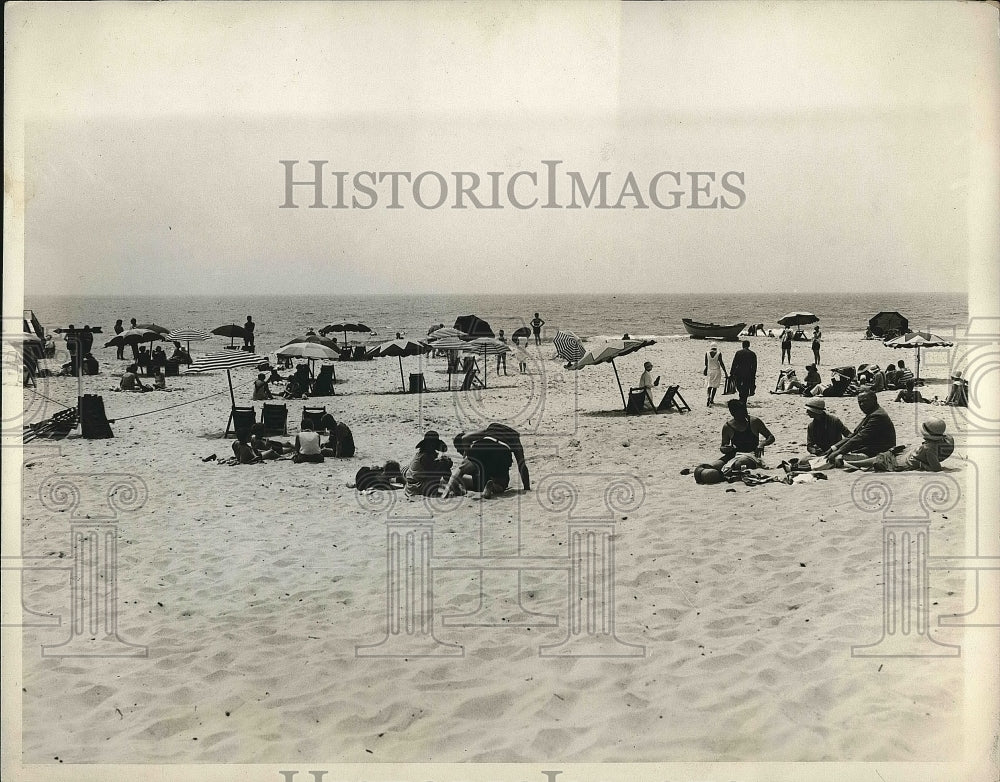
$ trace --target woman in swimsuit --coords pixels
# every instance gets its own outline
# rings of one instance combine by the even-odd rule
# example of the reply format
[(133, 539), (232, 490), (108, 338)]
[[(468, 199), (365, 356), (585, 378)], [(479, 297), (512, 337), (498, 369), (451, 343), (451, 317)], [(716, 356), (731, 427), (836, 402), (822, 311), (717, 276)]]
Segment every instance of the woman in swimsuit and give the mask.
[(817, 324), (814, 328), (812, 344), (812, 349), (814, 356), (814, 362), (817, 366), (820, 365), (820, 350), (822, 334), (819, 326)]

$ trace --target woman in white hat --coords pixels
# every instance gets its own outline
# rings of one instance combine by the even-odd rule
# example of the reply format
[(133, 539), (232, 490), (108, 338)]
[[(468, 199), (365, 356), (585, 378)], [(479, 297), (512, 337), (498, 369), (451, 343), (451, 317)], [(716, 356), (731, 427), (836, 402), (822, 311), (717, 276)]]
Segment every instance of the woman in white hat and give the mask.
[(951, 375), (952, 382), (948, 397), (945, 403), (949, 405), (967, 407), (968, 405), (968, 384), (963, 378), (961, 370), (954, 370)]
[(845, 460), (845, 468), (849, 470), (860, 469), (870, 469), (876, 471), (941, 471), (941, 463), (954, 452), (954, 439), (946, 433), (946, 422), (942, 419), (936, 418), (924, 421), (920, 428), (923, 440), (920, 444), (911, 446), (899, 446), (870, 458), (849, 461)]
[(721, 353), (714, 344), (705, 355), (705, 364), (703, 373), (706, 377), (707, 399), (707, 406), (713, 406), (716, 394), (726, 372), (726, 370)]

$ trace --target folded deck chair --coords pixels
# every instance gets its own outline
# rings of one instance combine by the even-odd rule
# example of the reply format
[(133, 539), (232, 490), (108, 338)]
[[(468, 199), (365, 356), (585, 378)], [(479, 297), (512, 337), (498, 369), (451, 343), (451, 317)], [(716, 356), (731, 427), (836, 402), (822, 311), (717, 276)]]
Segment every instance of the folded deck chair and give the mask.
[(319, 373), (313, 382), (310, 394), (312, 396), (326, 396), (335, 395), (334, 384), (334, 366), (331, 364), (326, 364), (321, 366)]
[(625, 410), (626, 415), (641, 414), (646, 408), (647, 400), (651, 409), (655, 412), (657, 412), (656, 406), (648, 389), (640, 387), (641, 388), (630, 388), (628, 399)]
[(679, 412), (684, 412), (692, 410), (686, 402), (680, 392), (678, 384), (667, 387), (665, 394), (657, 407), (657, 411), (668, 411), (675, 408)]
[(256, 422), (256, 418), (255, 407), (233, 407), (230, 416), (224, 437), (229, 437), (230, 430), (236, 436), (244, 432), (249, 436), (250, 430)]
[(39, 422), (23, 426), (23, 442), (27, 443), (37, 438), (54, 439), (62, 439), (75, 429), (78, 423), (78, 408), (67, 408), (57, 412), (49, 418)]
[(478, 388), (485, 388), (484, 383), (480, 380), (478, 366), (473, 362), (466, 370), (465, 376), (460, 390), (466, 391)]
[(781, 388), (784, 381), (786, 377), (790, 374), (796, 374), (795, 369), (792, 368), (788, 369), (780, 370), (776, 382), (774, 389), (771, 393), (778, 393)]
[(261, 420), (268, 435), (275, 434), (284, 435), (288, 434), (287, 426), (288, 412), (287, 404), (265, 403), (263, 405)]
[(319, 432), (324, 431), (322, 420), (327, 413), (326, 407), (303, 407), (300, 429), (304, 424), (308, 423), (313, 431)]

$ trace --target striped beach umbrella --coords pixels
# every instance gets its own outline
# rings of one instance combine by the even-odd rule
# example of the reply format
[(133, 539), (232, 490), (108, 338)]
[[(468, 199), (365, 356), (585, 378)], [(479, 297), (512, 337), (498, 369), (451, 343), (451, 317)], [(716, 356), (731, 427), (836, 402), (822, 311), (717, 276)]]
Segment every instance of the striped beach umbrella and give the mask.
[(611, 363), (617, 380), (624, 409), (627, 405), (615, 363), (615, 359), (637, 351), (651, 345), (655, 344), (655, 340), (630, 340), (617, 340), (606, 343), (600, 347), (587, 352), (577, 363), (568, 368), (579, 370), (589, 366), (604, 363)]
[(399, 359), (399, 367), (402, 386), (404, 393), (406, 389), (402, 367), (402, 357), (424, 354), (432, 349), (431, 345), (426, 342), (400, 337), (394, 340), (381, 344), (368, 351), (368, 355), (373, 357), (394, 356)]
[(894, 348), (908, 348), (916, 350), (916, 368), (915, 379), (919, 382), (920, 360), (920, 348), (943, 347), (950, 347), (954, 343), (929, 332), (915, 331), (887, 340), (882, 344)]
[(487, 377), (489, 373), (486, 369), (486, 357), (490, 355), (498, 355), (510, 352), (510, 347), (506, 343), (491, 337), (480, 337), (466, 343), (466, 350), (473, 353), (483, 356), (484, 364), (483, 383), (485, 388), (487, 384)]
[(222, 351), (200, 355), (187, 369), (186, 373), (199, 373), (226, 370), (232, 405), (226, 431), (227, 435), (233, 418), (233, 410), (235, 406), (235, 399), (230, 370), (237, 368), (251, 366), (255, 367), (266, 361), (266, 357), (243, 351)]
[(582, 359), (586, 352), (582, 342), (573, 332), (567, 331), (557, 331), (553, 341), (557, 354), (562, 358), (569, 363), (574, 364)]
[(201, 329), (185, 328), (167, 332), (166, 337), (169, 341), (180, 342), (185, 342), (187, 345), (187, 352), (190, 353), (190, 341), (206, 341), (211, 339), (211, 335), (207, 332)]

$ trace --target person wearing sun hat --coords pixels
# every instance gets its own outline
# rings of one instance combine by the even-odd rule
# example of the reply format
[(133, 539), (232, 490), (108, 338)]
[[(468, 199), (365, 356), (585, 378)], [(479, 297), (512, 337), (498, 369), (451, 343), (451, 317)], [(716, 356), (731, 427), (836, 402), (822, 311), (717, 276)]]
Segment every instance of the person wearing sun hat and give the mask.
[(887, 413), (880, 405), (876, 393), (869, 390), (863, 390), (857, 394), (857, 404), (865, 416), (851, 434), (834, 445), (828, 453), (829, 461), (834, 462), (839, 457), (855, 454), (854, 458), (873, 457), (896, 447), (896, 434), (894, 425)]
[(967, 381), (963, 379), (963, 373), (959, 370), (954, 370), (951, 374), (951, 386), (948, 397), (944, 404), (956, 406), (968, 407), (968, 386)]
[(845, 468), (850, 469), (870, 469), (878, 472), (885, 471), (928, 471), (933, 472), (942, 471), (941, 463), (954, 452), (954, 439), (946, 433), (946, 424), (943, 419), (934, 418), (924, 421), (921, 426), (922, 443), (910, 446), (899, 446), (870, 458), (860, 459), (851, 459), (845, 456)]
[(448, 450), (446, 444), (435, 430), (428, 430), (415, 447), (417, 452), (403, 474), (405, 481), (405, 492), (407, 497), (424, 496), (440, 496), (441, 490), (451, 472), (452, 462), (448, 457), (442, 457), (438, 455)]
[(807, 430), (807, 449), (810, 454), (817, 455), (824, 453), (842, 439), (850, 435), (850, 431), (840, 419), (826, 410), (826, 401), (821, 397), (808, 398), (805, 404), (806, 411), (810, 419)]

